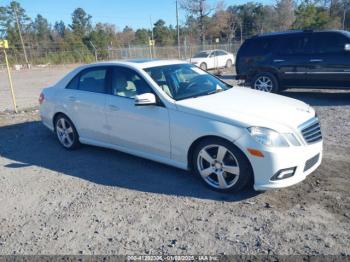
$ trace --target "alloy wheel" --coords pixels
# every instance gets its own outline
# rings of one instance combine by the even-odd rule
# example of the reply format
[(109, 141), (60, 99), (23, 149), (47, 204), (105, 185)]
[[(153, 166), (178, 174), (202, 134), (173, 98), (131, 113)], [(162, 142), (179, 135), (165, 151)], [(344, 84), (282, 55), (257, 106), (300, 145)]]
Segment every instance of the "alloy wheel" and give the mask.
[(56, 133), (58, 138), (60, 142), (64, 147), (69, 148), (74, 144), (75, 138), (73, 129), (70, 123), (64, 118), (60, 118), (56, 123)]
[(254, 88), (258, 90), (268, 92), (272, 92), (273, 88), (273, 80), (266, 76), (261, 76), (257, 78), (254, 84)]
[(224, 146), (220, 145), (208, 145), (200, 150), (197, 159), (197, 164), (198, 170), (200, 174), (206, 183), (211, 186), (218, 189), (228, 189), (234, 186), (237, 182), (239, 178), (240, 173), (240, 169), (236, 158), (234, 154), (228, 149)]

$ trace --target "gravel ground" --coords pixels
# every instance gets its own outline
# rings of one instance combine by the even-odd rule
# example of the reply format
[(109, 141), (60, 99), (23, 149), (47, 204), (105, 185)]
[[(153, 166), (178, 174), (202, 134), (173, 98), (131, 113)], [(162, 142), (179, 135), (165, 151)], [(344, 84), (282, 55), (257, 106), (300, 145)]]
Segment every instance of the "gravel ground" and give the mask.
[[(54, 135), (40, 124), (37, 110), (33, 109), (24, 111), (16, 115), (6, 112), (0, 114), (0, 254), (196, 254), (200, 253), (213, 254), (341, 254), (350, 255), (350, 157), (350, 92), (312, 91), (298, 90), (283, 93), (288, 96), (300, 99), (315, 107), (322, 121), (325, 149), (323, 162), (319, 169), (298, 185), (286, 189), (257, 193), (250, 189), (237, 194), (221, 194), (207, 190), (196, 177), (184, 171), (115, 151), (95, 147), (85, 146), (75, 151), (66, 151), (56, 141)], [(34, 80), (17, 80), (17, 83), (29, 83), (33, 86), (39, 86), (46, 81), (44, 77), (39, 80), (40, 85), (34, 85)]]

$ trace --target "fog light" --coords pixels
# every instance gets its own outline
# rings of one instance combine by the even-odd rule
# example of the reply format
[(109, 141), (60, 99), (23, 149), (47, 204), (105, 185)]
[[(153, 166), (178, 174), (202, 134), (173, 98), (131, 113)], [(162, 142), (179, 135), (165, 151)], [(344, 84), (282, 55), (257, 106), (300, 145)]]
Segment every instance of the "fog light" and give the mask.
[(282, 169), (278, 171), (275, 175), (271, 177), (271, 180), (279, 180), (288, 178), (294, 175), (295, 173), (296, 167), (291, 167), (293, 168)]

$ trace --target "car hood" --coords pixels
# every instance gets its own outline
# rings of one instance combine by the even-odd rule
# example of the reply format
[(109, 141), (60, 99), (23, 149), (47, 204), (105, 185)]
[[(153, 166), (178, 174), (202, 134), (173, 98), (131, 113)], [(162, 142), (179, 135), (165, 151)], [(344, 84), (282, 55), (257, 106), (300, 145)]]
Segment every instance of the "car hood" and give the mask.
[(177, 101), (176, 104), (179, 111), (217, 120), (244, 127), (255, 126), (260, 126), (274, 129), (280, 132), (290, 132), (292, 128), (294, 130), (300, 125), (315, 116), (315, 111), (308, 105), (301, 101), (283, 96), (250, 89), (242, 87), (234, 87), (228, 90), (205, 96)]

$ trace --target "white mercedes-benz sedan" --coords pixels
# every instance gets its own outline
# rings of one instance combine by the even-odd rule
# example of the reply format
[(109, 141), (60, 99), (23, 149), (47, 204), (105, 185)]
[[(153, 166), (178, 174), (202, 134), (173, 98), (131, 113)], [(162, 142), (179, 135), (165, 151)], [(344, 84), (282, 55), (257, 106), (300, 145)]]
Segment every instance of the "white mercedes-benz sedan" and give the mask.
[(298, 100), (241, 87), (233, 87), (193, 65), (182, 61), (150, 60), (137, 60), (125, 62), (106, 62), (80, 66), (68, 74), (55, 85), (44, 89), (39, 99), (42, 123), (54, 132), (62, 146), (67, 149), (75, 149), (80, 143), (110, 148), (184, 169), (193, 170), (207, 186), (215, 190), (222, 191), (237, 191), (252, 183), (257, 191), (291, 186), (303, 180), (320, 165), (322, 157), (322, 136), (318, 117), (310, 106)]
[(204, 70), (214, 69), (219, 68), (231, 68), (235, 63), (235, 56), (231, 53), (227, 52), (223, 50), (207, 50), (197, 53), (191, 58), (187, 61), (199, 67)]

